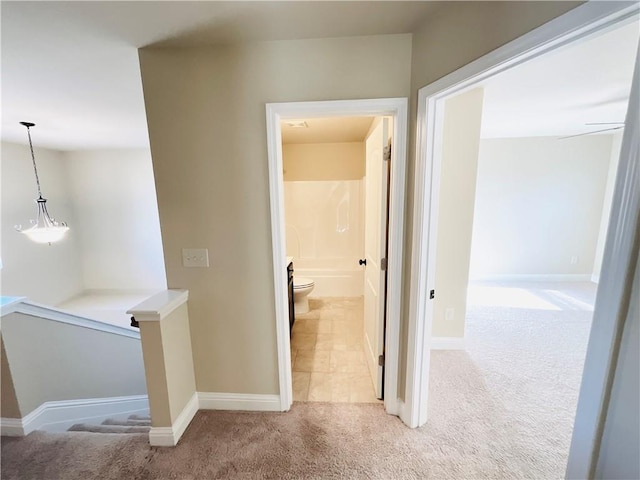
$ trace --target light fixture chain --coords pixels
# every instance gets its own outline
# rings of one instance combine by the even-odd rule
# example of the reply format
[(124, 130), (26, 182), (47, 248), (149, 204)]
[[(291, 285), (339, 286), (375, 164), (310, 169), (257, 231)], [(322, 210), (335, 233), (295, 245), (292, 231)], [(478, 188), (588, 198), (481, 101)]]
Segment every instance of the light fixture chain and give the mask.
[(41, 199), (42, 197), (40, 185), (38, 173), (36, 165), (35, 158), (30, 132), (30, 128), (28, 125), (27, 128), (29, 143), (32, 159), (37, 186), (38, 194)]

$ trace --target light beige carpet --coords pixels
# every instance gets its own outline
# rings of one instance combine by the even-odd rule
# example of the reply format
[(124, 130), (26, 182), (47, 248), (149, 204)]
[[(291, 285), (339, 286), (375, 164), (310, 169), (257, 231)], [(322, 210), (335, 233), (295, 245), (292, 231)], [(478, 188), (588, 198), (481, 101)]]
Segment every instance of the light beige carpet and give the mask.
[(469, 479), (512, 478), (550, 479), (563, 478), (591, 315), (588, 307), (581, 307), (580, 292), (557, 291), (553, 287), (533, 293), (535, 301), (528, 308), (470, 304), (466, 351), (433, 351), (430, 393), (430, 418), (426, 426), (411, 431), (396, 418), (386, 414), (381, 405), (363, 404), (296, 403), (289, 413), (199, 412), (176, 449), (155, 449), (148, 447), (146, 435), (120, 435), (84, 433), (50, 434), (36, 432), (22, 439), (2, 439), (2, 479), (13, 479), (232, 479)]

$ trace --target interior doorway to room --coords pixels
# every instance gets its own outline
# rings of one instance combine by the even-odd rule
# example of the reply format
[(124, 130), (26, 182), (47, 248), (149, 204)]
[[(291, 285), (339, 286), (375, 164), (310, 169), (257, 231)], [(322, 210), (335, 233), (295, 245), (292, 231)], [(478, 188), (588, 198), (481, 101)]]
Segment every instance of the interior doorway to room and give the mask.
[[(411, 409), (416, 424), (422, 424), (428, 415), (440, 419), (447, 416), (445, 402), (483, 410), (461, 414), (466, 418), (481, 418), (490, 411), (496, 435), (509, 439), (504, 451), (528, 452), (522, 458), (541, 458), (539, 476), (563, 476), (566, 468), (596, 291), (604, 247), (620, 151), (625, 149), (621, 133), (627, 113), (633, 74), (638, 44), (637, 8), (611, 15), (560, 45), (527, 59), (510, 60), (515, 67), (495, 67), (459, 83), (459, 88), (427, 87), (420, 92), (421, 119), (426, 127), (417, 150), (427, 158), (430, 177), (419, 171), (417, 185), (425, 181), (426, 209), (416, 212), (418, 234), (417, 251), (423, 248), (425, 275), (418, 283), (457, 288), (458, 296), (418, 308), (428, 338), (420, 373), (410, 371), (417, 408)], [(598, 75), (581, 74), (585, 80), (607, 81), (603, 72), (614, 73), (613, 84), (596, 86), (590, 93), (582, 90), (580, 82), (568, 81), (582, 101), (563, 93), (551, 100), (559, 110), (549, 112), (542, 129), (530, 134), (514, 132), (546, 106), (535, 98), (537, 85), (525, 82), (526, 96), (535, 103), (533, 113), (517, 103), (523, 92), (501, 85), (502, 93), (513, 94), (509, 107), (500, 113), (501, 124), (490, 127), (510, 131), (506, 138), (481, 139), (480, 120), (487, 120), (482, 104), (491, 113), (491, 83), (534, 67), (550, 59), (544, 70), (559, 73), (553, 78), (564, 79), (563, 67), (571, 68), (563, 53), (578, 55), (581, 69), (599, 65)], [(459, 225), (446, 224), (457, 216), (442, 211), (451, 179), (459, 175), (445, 163), (456, 155), (467, 163), (467, 175), (455, 204)], [(440, 257), (450, 244), (441, 235), (455, 231), (457, 247), (466, 243), (466, 249)], [(615, 51), (626, 55), (626, 62), (615, 61), (613, 68), (605, 64)], [(591, 42), (604, 44), (602, 52), (579, 52)], [(452, 373), (463, 377), (468, 388), (456, 391)], [(464, 102), (473, 109), (455, 121), (447, 117), (464, 111)], [(566, 110), (583, 115), (571, 125)], [(475, 134), (475, 148), (459, 146)], [(427, 403), (428, 371), (433, 389)], [(584, 466), (569, 462), (570, 472)], [(457, 141), (454, 148), (446, 146), (451, 137)], [(483, 395), (500, 401), (482, 402)], [(469, 116), (476, 119), (475, 126), (468, 126)], [(597, 417), (584, 422), (596, 426)], [(428, 352), (431, 347), (450, 352)], [(452, 257), (460, 264), (451, 269)], [(439, 267), (445, 267), (446, 273), (438, 275)], [(471, 266), (472, 283), (467, 285)], [(409, 358), (409, 370), (415, 365)]]
[[(546, 54), (487, 80), (476, 89), (445, 101), (443, 156), (440, 186), (439, 248), (436, 263), (436, 287), (460, 292), (460, 297), (444, 294), (434, 302), (433, 339), (431, 354), (431, 383), (451, 386), (433, 389), (430, 403), (434, 415), (447, 415), (444, 401), (464, 405), (472, 393), (477, 404), (499, 398), (502, 407), (494, 406), (494, 416), (505, 420), (500, 430), (505, 437), (513, 437), (513, 447), (539, 459), (536, 467), (540, 477), (562, 476), (565, 472), (590, 329), (615, 180), (639, 34), (638, 24), (632, 23)], [(463, 180), (451, 177), (464, 174), (451, 168), (450, 161), (464, 162), (472, 178), (465, 194), (457, 190)], [(452, 363), (459, 364), (458, 380), (441, 381), (443, 376), (449, 376)], [(468, 390), (469, 376), (483, 381), (483, 389)], [(464, 126), (456, 117), (474, 118), (475, 130)], [(442, 218), (452, 210), (454, 200), (458, 218)], [(459, 146), (469, 141), (477, 147), (463, 151)], [(601, 94), (608, 91), (613, 101), (605, 101)], [(456, 148), (448, 146), (448, 138), (455, 138)], [(515, 433), (522, 429), (527, 431), (526, 439)], [(455, 235), (457, 243), (445, 241)], [(472, 218), (461, 215), (468, 209)], [(455, 200), (450, 195), (455, 187)]]
[[(287, 266), (287, 286), (286, 320), (279, 319), (279, 327), (284, 335), (279, 341), (281, 383), (290, 393), (286, 410), (293, 400), (343, 402), (383, 402), (388, 413), (396, 413), (400, 261), (403, 201), (404, 149), (396, 145), (395, 138), (405, 138), (406, 122), (395, 120), (406, 111), (406, 99), (346, 102), (316, 102), (304, 104), (276, 104), (274, 108), (294, 108), (290, 113), (273, 118), (278, 134), (273, 136), (275, 158), (270, 156), (270, 172), (272, 176), (272, 201), (281, 195), (282, 207), (272, 219), (273, 232), (283, 231), (274, 242), (274, 259), (280, 251)], [(327, 106), (331, 107), (332, 115), (327, 115)]]
[(375, 402), (383, 398), (383, 365), (379, 365), (378, 357), (384, 354), (384, 304), (386, 285), (386, 274), (379, 262), (386, 256), (387, 192), (388, 162), (384, 159), (385, 148), (391, 141), (388, 117), (333, 117), (281, 121), (282, 141), (285, 219), (285, 247), (289, 269), (293, 275), (293, 298), (289, 298), (291, 335), (293, 401)]

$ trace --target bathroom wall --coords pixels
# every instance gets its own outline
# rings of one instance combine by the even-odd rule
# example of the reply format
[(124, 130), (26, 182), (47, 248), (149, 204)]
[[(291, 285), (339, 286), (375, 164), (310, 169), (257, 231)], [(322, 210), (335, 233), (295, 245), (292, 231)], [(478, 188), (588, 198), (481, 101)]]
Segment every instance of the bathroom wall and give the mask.
[(305, 259), (314, 260), (344, 258), (354, 258), (362, 255), (363, 243), (363, 180), (345, 180), (343, 181), (305, 181), (285, 182), (285, 210), (287, 254), (295, 257), (296, 264), (301, 267)]
[(365, 174), (365, 142), (349, 142), (346, 143), (283, 144), (283, 164), (284, 170), (283, 175), (284, 181), (301, 181), (352, 180), (361, 180)]
[(362, 269), (356, 261), (363, 256), (364, 236), (364, 193), (365, 153), (364, 142), (345, 143), (283, 144), (286, 240), (287, 255), (294, 257), (294, 275), (312, 278), (315, 282), (314, 291), (309, 295), (317, 297), (344, 296), (358, 296), (363, 294), (363, 284)]

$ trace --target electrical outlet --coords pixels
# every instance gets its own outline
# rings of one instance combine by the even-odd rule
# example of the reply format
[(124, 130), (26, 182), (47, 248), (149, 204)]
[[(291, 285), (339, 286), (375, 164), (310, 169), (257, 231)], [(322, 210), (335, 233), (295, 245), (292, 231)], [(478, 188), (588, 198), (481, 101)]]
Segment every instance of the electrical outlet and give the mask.
[(454, 317), (454, 308), (449, 307), (451, 308), (445, 308), (445, 320), (448, 322), (453, 321)]
[(209, 267), (208, 249), (182, 249), (182, 258), (184, 267)]
[(579, 261), (579, 257), (577, 256), (572, 256), (571, 259), (571, 265), (576, 265)]

